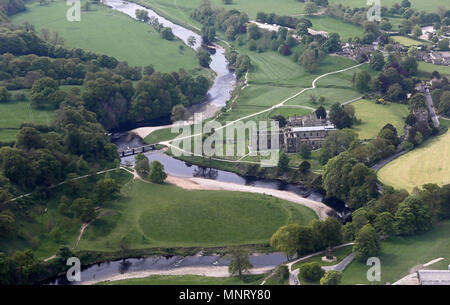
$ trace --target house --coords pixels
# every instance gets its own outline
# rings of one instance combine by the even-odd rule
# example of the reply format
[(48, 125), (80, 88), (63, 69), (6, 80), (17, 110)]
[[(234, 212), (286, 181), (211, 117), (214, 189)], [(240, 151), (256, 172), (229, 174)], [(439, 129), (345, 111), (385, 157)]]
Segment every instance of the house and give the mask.
[(265, 131), (257, 132), (255, 145), (251, 145), (253, 150), (261, 150), (260, 140), (264, 140), (267, 144), (267, 149), (272, 149), (272, 137), (275, 136), (279, 145), (279, 149), (287, 153), (292, 153), (299, 152), (302, 144), (306, 143), (313, 149), (318, 149), (322, 147), (324, 141), (331, 131), (336, 130), (336, 128), (326, 119), (318, 119), (315, 114), (304, 116), (294, 116), (290, 117), (287, 125), (285, 128), (281, 128), (277, 133), (273, 134), (269, 131)]
[(420, 285), (450, 285), (450, 270), (418, 270), (417, 272), (417, 276), (419, 284)]

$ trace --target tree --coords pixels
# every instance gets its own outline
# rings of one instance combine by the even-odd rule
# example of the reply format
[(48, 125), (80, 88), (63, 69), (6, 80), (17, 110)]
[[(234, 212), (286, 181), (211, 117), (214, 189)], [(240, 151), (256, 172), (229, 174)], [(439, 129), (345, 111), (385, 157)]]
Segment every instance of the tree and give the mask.
[(161, 34), (162, 38), (167, 40), (172, 41), (175, 37), (173, 33), (171, 28), (167, 27), (165, 27), (161, 32)]
[(178, 104), (172, 108), (171, 119), (172, 122), (183, 121), (189, 118), (189, 112), (182, 104)]
[(313, 2), (306, 2), (304, 8), (304, 14), (308, 16), (312, 16), (314, 14), (318, 12), (318, 8), (316, 4)]
[(135, 158), (135, 169), (138, 174), (143, 178), (147, 178), (150, 173), (150, 169), (149, 160), (146, 156), (142, 154), (138, 154)]
[(418, 38), (422, 35), (422, 30), (420, 26), (419, 25), (415, 25), (413, 29), (412, 28), (412, 33), (413, 37)]
[(193, 36), (189, 36), (187, 40), (187, 42), (188, 46), (192, 48), (196, 45), (197, 41), (195, 37)]
[(31, 97), (31, 102), (34, 107), (38, 108), (42, 108), (48, 106), (54, 108), (58, 108), (61, 101), (64, 99), (65, 95), (64, 93), (58, 90), (59, 88), (58, 82), (49, 77), (45, 77), (35, 81), (32, 87), (30, 95)]
[(324, 165), (327, 164), (328, 160), (332, 157), (329, 150), (327, 148), (323, 148), (320, 152), (319, 156), (319, 160), (320, 164)]
[(154, 183), (162, 184), (165, 180), (167, 177), (167, 175), (164, 170), (164, 166), (158, 161), (153, 161), (151, 166), (150, 177), (150, 181), (152, 181)]
[(89, 199), (85, 198), (79, 198), (75, 200), (74, 201), (71, 206), (71, 210), (74, 214), (74, 215), (80, 219), (84, 222), (87, 223), (93, 220), (96, 216), (95, 207), (93, 201)]
[(283, 152), (281, 152), (280, 157), (278, 163), (278, 169), (283, 173), (288, 169), (289, 165), (289, 159), (287, 155)]
[(0, 236), (5, 237), (7, 238), (11, 236), (14, 231), (15, 218), (13, 213), (9, 210), (5, 210), (0, 213)]
[(300, 155), (301, 155), (303, 159), (310, 159), (311, 155), (311, 149), (310, 145), (306, 143), (302, 143), (300, 146)]
[(327, 115), (326, 109), (322, 106), (320, 106), (316, 109), (315, 113), (317, 118), (320, 119), (326, 119)]
[(313, 263), (307, 263), (300, 266), (299, 274), (301, 278), (302, 278), (308, 281), (315, 282), (320, 280), (323, 276), (325, 272), (321, 267), (319, 263), (315, 262), (311, 262)]
[(199, 61), (199, 64), (203, 67), (209, 67), (210, 64), (212, 60), (209, 52), (206, 50), (200, 47), (197, 51), (197, 57)]
[(380, 71), (383, 67), (385, 63), (383, 53), (379, 51), (375, 51), (372, 55), (370, 62), (370, 65), (371, 69), (378, 71)]
[(405, 94), (401, 86), (397, 83), (396, 83), (388, 87), (388, 89), (387, 94), (390, 99), (395, 102), (399, 101), (405, 98)]
[(254, 23), (250, 23), (247, 27), (247, 30), (248, 40), (257, 40), (260, 38), (261, 34), (259, 27), (255, 24)]
[[(299, 249), (299, 235), (301, 230), (301, 226), (297, 224), (289, 224), (291, 225), (286, 225), (279, 228), (272, 236), (270, 242), (271, 246), (278, 250), (282, 252), (286, 255), (288, 259), (294, 255)], [(304, 246), (309, 249), (310, 245), (307, 243), (305, 243)]]
[(415, 196), (409, 196), (399, 205), (397, 211), (395, 215), (395, 225), (398, 233), (402, 235), (411, 235), (422, 232), (426, 231), (431, 228), (431, 222), (432, 218), (428, 207), (419, 197)]
[(320, 280), (320, 285), (338, 285), (340, 282), (342, 278), (342, 272), (334, 270), (330, 270), (325, 273), (325, 274)]
[(450, 49), (449, 44), (450, 40), (447, 38), (443, 38), (445, 39), (440, 40), (437, 45), (440, 50), (443, 51), (449, 51)]
[(332, 106), (329, 113), (330, 120), (338, 129), (349, 128), (353, 125), (353, 117), (349, 116), (349, 112), (345, 111), (345, 108), (338, 103), (336, 103), (332, 105)]
[(307, 173), (311, 168), (311, 164), (307, 161), (303, 161), (300, 165), (299, 167), (299, 171), (302, 173)]
[(136, 19), (143, 22), (148, 22), (149, 20), (148, 11), (144, 10), (137, 9), (135, 12)]
[(441, 96), (439, 106), (439, 113), (446, 116), (450, 116), (450, 91), (444, 91)]
[(0, 103), (4, 103), (10, 101), (11, 97), (11, 95), (5, 87), (0, 87)]
[(402, 60), (401, 65), (401, 67), (407, 71), (409, 76), (412, 76), (417, 74), (418, 70), (418, 64), (416, 58), (411, 56), (407, 56)]
[(272, 118), (272, 119), (278, 122), (279, 127), (282, 128), (286, 126), (287, 122), (286, 118), (280, 114), (279, 113)]
[(94, 192), (98, 202), (101, 203), (109, 201), (113, 199), (119, 194), (120, 190), (120, 185), (113, 179), (107, 174), (104, 178), (98, 181), (94, 187)]
[[(316, 238), (318, 238), (324, 247), (328, 247), (329, 252), (331, 253), (332, 248), (340, 243), (341, 243), (343, 237), (342, 232), (342, 225), (335, 217), (330, 217), (325, 220), (318, 223), (320, 224), (316, 228), (319, 232), (315, 232)], [(313, 229), (314, 231), (314, 226)]]
[(44, 140), (42, 137), (40, 132), (34, 128), (30, 127), (24, 127), (22, 128), (21, 128), (17, 135), (17, 138), (16, 147), (26, 151), (28, 152), (32, 150), (32, 149), (36, 149), (43, 148), (44, 146)]
[(367, 71), (363, 70), (358, 72), (357, 71), (355, 78), (355, 88), (360, 92), (365, 92), (369, 90), (369, 85), (371, 78), (370, 74)]
[(376, 216), (374, 223), (374, 227), (377, 232), (382, 235), (388, 236), (394, 233), (395, 233), (394, 222), (395, 221), (394, 217), (391, 213), (387, 212), (384, 212)]
[(239, 278), (242, 278), (243, 273), (247, 272), (253, 267), (251, 263), (250, 264), (249, 254), (245, 251), (241, 249), (237, 248), (231, 251), (231, 259), (228, 268), (229, 272), (232, 276), (237, 274)]
[(370, 224), (366, 224), (358, 233), (356, 238), (354, 248), (353, 246), (353, 251), (355, 254), (355, 259), (361, 262), (365, 263), (368, 258), (378, 255), (380, 250), (379, 237), (375, 230)]
[(324, 44), (322, 46), (323, 50), (328, 53), (334, 53), (342, 50), (341, 43), (340, 35), (337, 33), (330, 33), (328, 37)]

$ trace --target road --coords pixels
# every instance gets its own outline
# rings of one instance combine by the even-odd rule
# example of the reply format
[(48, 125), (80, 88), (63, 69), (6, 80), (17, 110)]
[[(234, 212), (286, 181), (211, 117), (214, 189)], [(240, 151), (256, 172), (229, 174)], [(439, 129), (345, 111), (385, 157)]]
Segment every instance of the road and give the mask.
[(439, 119), (438, 118), (435, 112), (431, 95), (430, 94), (428, 87), (426, 90), (426, 101), (429, 111), (430, 115), (434, 125), (434, 127), (438, 128), (440, 125)]

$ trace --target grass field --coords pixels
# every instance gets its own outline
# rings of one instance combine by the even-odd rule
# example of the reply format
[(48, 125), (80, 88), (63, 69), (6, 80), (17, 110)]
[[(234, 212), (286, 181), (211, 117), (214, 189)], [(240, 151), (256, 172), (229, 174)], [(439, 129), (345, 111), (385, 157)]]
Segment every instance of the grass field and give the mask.
[[(70, 22), (66, 20), (67, 4), (63, 1), (56, 1), (40, 7), (37, 2), (27, 5), (28, 10), (24, 13), (16, 15), (12, 18), (14, 23), (21, 24), (26, 21), (34, 25), (39, 34), (41, 29), (46, 28), (53, 32), (58, 32), (64, 39), (64, 46), (70, 48), (79, 48), (113, 56), (122, 61), (126, 60), (130, 65), (141, 66), (153, 64), (157, 70), (165, 72), (176, 71), (181, 68), (191, 70), (198, 67), (198, 61), (193, 50), (183, 44), (180, 40), (168, 41), (161, 38), (159, 33), (151, 26), (134, 20), (124, 14), (100, 5), (91, 5), (91, 11), (81, 13), (81, 22)], [(184, 45), (184, 50), (180, 53), (179, 46)]]
[[(276, 1), (270, 0), (234, 0), (232, 5), (225, 5), (222, 0), (211, 0), (213, 7), (222, 7), (228, 10), (234, 9), (248, 13), (250, 19), (255, 19), (257, 12), (262, 11), (269, 13), (275, 13), (279, 15), (295, 15), (302, 14), (303, 12), (304, 3), (298, 1), (286, 0), (280, 0)], [(201, 0), (140, 0), (140, 1), (172, 18), (182, 22), (189, 23), (195, 26), (199, 26), (199, 24), (190, 18), (190, 13), (201, 4)]]
[(430, 63), (422, 62), (418, 62), (419, 66), (418, 67), (418, 77), (429, 80), (433, 71), (438, 71), (441, 75), (441, 77), (446, 76), (444, 75), (450, 76), (450, 66), (436, 65)]
[(404, 119), (409, 113), (408, 106), (403, 104), (389, 103), (387, 105), (377, 104), (374, 102), (366, 100), (361, 100), (350, 104), (355, 107), (356, 117), (362, 121), (362, 123), (358, 125), (354, 125), (353, 128), (359, 135), (359, 139), (371, 139), (376, 137), (381, 129), (388, 123), (392, 124), (397, 130), (399, 134), (402, 134), (404, 126)]
[(289, 223), (299, 223), (306, 224), (316, 217), (314, 212), (308, 208), (271, 197), (253, 194), (219, 191), (188, 191), (169, 185), (157, 185), (136, 181), (127, 197), (118, 201), (111, 210), (112, 215), (98, 219), (89, 227), (80, 243), (79, 248), (85, 250), (109, 251), (118, 249), (119, 245), (124, 242), (131, 249), (159, 247), (221, 246), (226, 246), (236, 244), (255, 244), (268, 243), (271, 236), (280, 226)]
[[(409, 0), (413, 9), (420, 11), (424, 10), (424, 11), (436, 13), (439, 6), (445, 6), (448, 10), (450, 6), (447, 0), (429, 0), (425, 1), (421, 0)], [(345, 6), (349, 6), (353, 8), (362, 8), (367, 7), (366, 0), (329, 0), (329, 3), (334, 5), (341, 4)], [(389, 9), (393, 4), (402, 2), (398, 0), (384, 0), (380, 2), (382, 6), (387, 6)]]
[(162, 276), (156, 275), (143, 278), (131, 279), (116, 281), (99, 283), (98, 285), (259, 285), (263, 280), (266, 275), (264, 273), (259, 275), (247, 275), (243, 276), (242, 280), (236, 277), (209, 277), (192, 275), (172, 276)]
[(421, 41), (413, 39), (409, 37), (401, 36), (391, 36), (391, 37), (394, 41), (403, 45), (407, 47), (412, 46), (417, 46), (423, 44)]
[[(0, 104), (0, 142), (14, 141), (21, 124), (27, 122), (45, 125), (49, 125), (53, 119), (53, 110), (39, 110), (31, 108), (29, 101), (25, 100), (21, 101), (13, 101)], [(29, 99), (29, 90), (22, 90), (21, 92), (25, 93), (27, 99)], [(13, 93), (18, 91), (12, 91)]]
[(443, 135), (431, 139), (421, 146), (391, 162), (378, 171), (378, 176), (381, 182), (399, 189), (407, 189), (410, 193), (415, 186), (420, 187), (424, 184), (429, 183), (435, 183), (441, 185), (450, 183), (450, 131)]
[[(447, 269), (448, 264), (450, 264), (450, 229), (450, 221), (446, 220), (428, 232), (421, 235), (410, 237), (392, 237), (387, 240), (381, 242), (381, 253), (379, 256), (381, 263), (381, 281), (375, 283), (383, 285), (387, 282), (393, 283), (410, 273), (411, 268), (424, 264), (437, 258), (443, 257), (445, 259), (440, 262), (429, 266), (428, 269)], [(369, 266), (360, 262), (354, 261), (344, 271), (341, 284), (369, 284), (366, 277)]]
[(330, 33), (339, 33), (342, 41), (347, 41), (349, 37), (353, 38), (356, 36), (361, 37), (364, 35), (363, 30), (361, 26), (356, 25), (344, 22), (338, 19), (327, 16), (315, 16), (311, 17), (308, 17), (313, 24), (312, 30), (324, 31)]

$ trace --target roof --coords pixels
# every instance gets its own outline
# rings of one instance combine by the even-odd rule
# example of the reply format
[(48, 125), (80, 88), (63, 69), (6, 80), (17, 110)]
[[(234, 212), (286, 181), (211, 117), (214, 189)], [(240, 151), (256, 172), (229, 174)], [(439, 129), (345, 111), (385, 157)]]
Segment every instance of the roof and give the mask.
[(450, 270), (419, 270), (417, 272), (420, 284), (423, 285), (450, 285)]
[(292, 128), (292, 131), (295, 132), (302, 132), (319, 131), (329, 130), (333, 130), (336, 128), (332, 125), (327, 125), (329, 126), (319, 126), (301, 127), (296, 127)]

